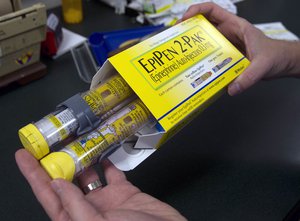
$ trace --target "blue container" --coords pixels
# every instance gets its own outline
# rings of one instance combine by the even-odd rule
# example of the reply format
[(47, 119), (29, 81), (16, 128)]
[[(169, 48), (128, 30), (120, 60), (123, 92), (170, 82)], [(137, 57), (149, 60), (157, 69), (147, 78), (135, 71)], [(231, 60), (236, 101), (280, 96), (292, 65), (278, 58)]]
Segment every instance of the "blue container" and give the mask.
[(115, 50), (119, 48), (121, 44), (122, 44), (127, 41), (141, 38), (156, 31), (157, 31), (165, 26), (161, 25), (159, 26), (150, 26), (138, 28), (122, 30), (115, 31), (109, 32), (96, 32), (90, 35), (89, 40), (89, 44), (95, 58), (99, 66), (103, 66), (102, 65), (107, 59), (110, 52)]

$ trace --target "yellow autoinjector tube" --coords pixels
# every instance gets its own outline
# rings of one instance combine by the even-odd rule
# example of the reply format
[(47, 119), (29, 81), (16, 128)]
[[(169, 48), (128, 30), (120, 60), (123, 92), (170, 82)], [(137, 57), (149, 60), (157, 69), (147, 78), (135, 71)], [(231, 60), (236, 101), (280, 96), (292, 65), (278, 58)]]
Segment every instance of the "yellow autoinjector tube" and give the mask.
[(23, 145), (36, 159), (40, 159), (46, 155), (51, 151), (51, 147), (73, 135), (79, 136), (98, 127), (100, 122), (128, 103), (127, 99), (134, 94), (130, 87), (121, 76), (116, 74), (100, 85), (96, 88), (74, 96), (70, 98), (58, 106), (56, 111), (51, 113), (40, 120), (34, 123), (29, 124), (19, 130), (19, 136)]
[(58, 152), (53, 152), (41, 159), (40, 163), (52, 179), (60, 178), (65, 179), (70, 181), (79, 174), (92, 165), (105, 155), (105, 153), (113, 151), (113, 149), (121, 144), (127, 138), (134, 134), (148, 124), (155, 122), (150, 112), (140, 99), (136, 99), (104, 122), (95, 130), (80, 137), (62, 149)]

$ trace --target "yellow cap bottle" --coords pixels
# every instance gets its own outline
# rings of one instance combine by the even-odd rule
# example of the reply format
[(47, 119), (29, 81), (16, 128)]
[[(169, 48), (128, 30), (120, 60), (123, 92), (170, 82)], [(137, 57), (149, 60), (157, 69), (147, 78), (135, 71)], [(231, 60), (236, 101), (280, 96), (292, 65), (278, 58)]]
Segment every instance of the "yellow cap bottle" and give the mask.
[(137, 99), (128, 105), (102, 123), (97, 129), (80, 137), (68, 145), (58, 152), (51, 153), (42, 159), (40, 162), (51, 178), (61, 178), (71, 180), (80, 173), (97, 161), (101, 155), (107, 151), (113, 151), (108, 148), (113, 148), (124, 141), (125, 139), (134, 134), (144, 126), (149, 123), (152, 122), (153, 118), (146, 106), (138, 99)]
[(62, 6), (64, 21), (67, 23), (76, 24), (74, 23), (79, 23), (83, 20), (82, 1), (83, 0), (62, 0)]
[(128, 98), (133, 95), (133, 91), (121, 76), (117, 75), (114, 75), (94, 89), (76, 95), (70, 98), (60, 105), (56, 111), (44, 117), (40, 120), (24, 127), (19, 130), (19, 136), (22, 143), (27, 150), (32, 153), (36, 159), (40, 159), (50, 152), (52, 147), (62, 141), (71, 136), (76, 135), (78, 136), (96, 128), (100, 122), (116, 112), (128, 103)]
[(40, 159), (44, 156), (48, 154), (50, 150), (47, 142), (36, 126), (32, 124), (28, 124), (28, 125), (24, 127), (19, 130), (19, 136), (22, 143), (25, 149), (27, 149), (36, 159)]
[(68, 154), (64, 152), (55, 152), (50, 154), (43, 158), (40, 162), (42, 166), (46, 171), (51, 178), (53, 179), (60, 178), (71, 181), (73, 180), (75, 173), (75, 163), (72, 157)]

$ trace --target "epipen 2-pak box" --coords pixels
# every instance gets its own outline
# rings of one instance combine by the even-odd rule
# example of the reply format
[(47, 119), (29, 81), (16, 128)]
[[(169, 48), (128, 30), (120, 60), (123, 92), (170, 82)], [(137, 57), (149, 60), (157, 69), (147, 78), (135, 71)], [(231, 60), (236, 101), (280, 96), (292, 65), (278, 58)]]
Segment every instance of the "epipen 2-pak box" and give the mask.
[(248, 59), (241, 53), (210, 23), (201, 15), (197, 15), (158, 34), (110, 58), (97, 73), (94, 77), (90, 88), (95, 87), (100, 81), (105, 79), (117, 71), (126, 81), (151, 112), (157, 121), (156, 127), (147, 127), (137, 133), (133, 139), (135, 145), (131, 145), (132, 142), (126, 142), (112, 154), (108, 158), (121, 170), (131, 170), (151, 154), (167, 140), (190, 121), (214, 99), (218, 96), (223, 89), (239, 75), (242, 73), (249, 64)]

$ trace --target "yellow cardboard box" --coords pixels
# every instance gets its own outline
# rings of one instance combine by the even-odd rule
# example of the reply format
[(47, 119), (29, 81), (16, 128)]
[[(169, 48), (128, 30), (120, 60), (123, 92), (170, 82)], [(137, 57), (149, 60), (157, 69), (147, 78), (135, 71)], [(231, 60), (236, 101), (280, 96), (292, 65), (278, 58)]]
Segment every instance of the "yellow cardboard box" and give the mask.
[[(110, 58), (98, 72), (94, 77), (91, 86), (93, 89), (99, 82), (112, 74), (116, 70), (126, 81), (151, 112), (157, 121), (156, 126), (145, 128), (136, 135), (136, 142), (134, 146), (129, 148), (124, 145), (115, 152), (109, 157), (121, 170), (131, 170), (151, 154), (167, 140), (190, 121), (202, 110), (217, 97), (226, 86), (242, 73), (249, 64), (248, 59), (235, 48), (218, 30), (201, 15), (198, 15), (166, 30), (118, 54)], [(129, 151), (134, 149), (135, 156)]]

